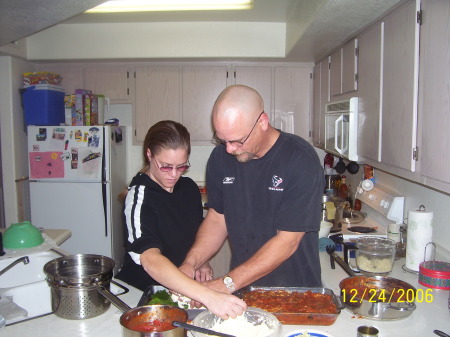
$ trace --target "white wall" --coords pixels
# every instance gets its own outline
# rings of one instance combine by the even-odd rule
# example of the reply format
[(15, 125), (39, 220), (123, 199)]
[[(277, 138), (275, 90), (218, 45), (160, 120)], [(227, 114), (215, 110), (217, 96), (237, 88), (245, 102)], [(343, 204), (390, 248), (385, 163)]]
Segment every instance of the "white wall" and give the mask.
[(14, 57), (4, 56), (0, 56), (0, 123), (2, 154), (3, 181), (5, 220), (6, 227), (18, 221), (17, 193), (15, 180), (28, 175), (27, 144), (27, 140), (24, 125), (23, 112), (20, 100), (19, 88), (23, 87), (22, 73), (33, 69), (33, 64)]
[(230, 57), (285, 57), (285, 42), (286, 24), (269, 22), (143, 22), (137, 23), (68, 24), (60, 24), (37, 33), (27, 38), (28, 60), (75, 60), (98, 59), (130, 59), (196, 57), (202, 58), (213, 57), (225, 58)]

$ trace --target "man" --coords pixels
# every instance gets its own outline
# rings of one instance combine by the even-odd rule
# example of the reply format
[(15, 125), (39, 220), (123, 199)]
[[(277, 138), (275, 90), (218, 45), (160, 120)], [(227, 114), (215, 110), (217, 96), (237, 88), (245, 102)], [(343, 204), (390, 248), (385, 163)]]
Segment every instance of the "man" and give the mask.
[(318, 157), (312, 146), (300, 137), (282, 132), (272, 127), (265, 112), (262, 98), (254, 89), (241, 85), (235, 85), (226, 88), (218, 97), (213, 108), (212, 117), (216, 139), (223, 143), (213, 150), (207, 164), (208, 213), (201, 225), (194, 243), (180, 269), (190, 277), (194, 277), (195, 271), (217, 252), (228, 236), (232, 252), (231, 271), (224, 277), (214, 279), (205, 283), (209, 288), (230, 293), (248, 285), (275, 286), (301, 286), (308, 287), (321, 286), (321, 281), (318, 242), (318, 231), (320, 227), (321, 201), (324, 188), (324, 174)]

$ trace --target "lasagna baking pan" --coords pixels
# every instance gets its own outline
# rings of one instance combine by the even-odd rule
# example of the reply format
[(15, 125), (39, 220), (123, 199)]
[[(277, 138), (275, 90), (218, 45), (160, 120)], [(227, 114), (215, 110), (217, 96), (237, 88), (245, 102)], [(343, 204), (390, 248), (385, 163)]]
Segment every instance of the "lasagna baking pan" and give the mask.
[(336, 320), (344, 306), (339, 297), (336, 297), (332, 290), (327, 288), (293, 287), (261, 287), (252, 286), (241, 289), (235, 295), (245, 300), (248, 306), (257, 307), (270, 312), (277, 317), (282, 324), (293, 325), (332, 325)]

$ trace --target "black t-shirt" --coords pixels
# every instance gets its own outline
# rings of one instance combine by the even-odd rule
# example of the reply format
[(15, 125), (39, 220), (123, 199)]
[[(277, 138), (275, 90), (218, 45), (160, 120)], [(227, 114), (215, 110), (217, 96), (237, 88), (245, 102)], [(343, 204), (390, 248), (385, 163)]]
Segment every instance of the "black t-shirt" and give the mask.
[(243, 163), (238, 162), (233, 156), (228, 154), (225, 147), (221, 145), (214, 149), (209, 159), (207, 167), (208, 206), (225, 216), (228, 234), (232, 252), (232, 269), (249, 259), (263, 244), (276, 235), (277, 231), (306, 232), (296, 252), (274, 271), (253, 284), (263, 286), (293, 286), (312, 287), (321, 286), (321, 281), (318, 240), (321, 216), (321, 203), (324, 187), (324, 176), (320, 161), (313, 147), (300, 137), (282, 132), (274, 145), (262, 158)]
[(127, 250), (122, 268), (116, 277), (139, 289), (143, 290), (150, 285), (159, 284), (149, 276), (140, 264), (136, 263), (143, 252), (151, 248), (159, 248), (164, 256), (177, 266), (181, 265), (188, 251), (194, 242), (197, 231), (203, 219), (203, 211), (200, 192), (196, 183), (188, 177), (181, 177), (174, 187), (173, 192), (169, 193), (147, 175), (143, 173), (138, 173), (131, 182), (125, 203), (125, 213)]

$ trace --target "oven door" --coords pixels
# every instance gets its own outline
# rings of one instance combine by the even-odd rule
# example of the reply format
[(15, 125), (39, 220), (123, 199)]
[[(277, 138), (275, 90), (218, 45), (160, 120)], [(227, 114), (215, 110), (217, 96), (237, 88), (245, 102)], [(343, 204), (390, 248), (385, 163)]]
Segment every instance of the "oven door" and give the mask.
[(350, 120), (349, 113), (339, 113), (335, 114), (331, 113), (325, 114), (325, 150), (340, 157), (349, 158), (349, 140)]

